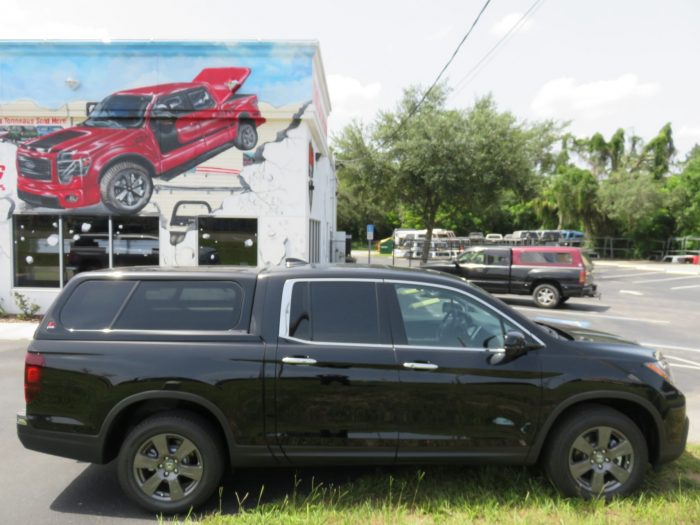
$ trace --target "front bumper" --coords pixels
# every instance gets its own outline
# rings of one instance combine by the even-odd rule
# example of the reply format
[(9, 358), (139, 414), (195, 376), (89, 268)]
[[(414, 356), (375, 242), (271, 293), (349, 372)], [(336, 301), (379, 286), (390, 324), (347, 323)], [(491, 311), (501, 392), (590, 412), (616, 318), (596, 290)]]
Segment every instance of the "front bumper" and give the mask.
[(25, 448), (44, 453), (91, 463), (104, 463), (102, 442), (99, 436), (84, 435), (68, 432), (49, 431), (32, 427), (31, 418), (27, 417), (24, 411), (19, 411), (17, 415), (17, 432), (19, 440)]
[(654, 465), (660, 465), (674, 460), (681, 456), (686, 447), (689, 428), (689, 420), (685, 413), (685, 407), (670, 410), (665, 423), (665, 438), (661, 443), (659, 449), (659, 456)]
[(99, 188), (91, 188), (87, 177), (76, 177), (68, 184), (59, 184), (54, 182), (34, 180), (26, 177), (19, 176), (17, 180), (18, 195), (20, 199), (34, 206), (57, 208), (78, 208), (98, 204), (100, 201)]

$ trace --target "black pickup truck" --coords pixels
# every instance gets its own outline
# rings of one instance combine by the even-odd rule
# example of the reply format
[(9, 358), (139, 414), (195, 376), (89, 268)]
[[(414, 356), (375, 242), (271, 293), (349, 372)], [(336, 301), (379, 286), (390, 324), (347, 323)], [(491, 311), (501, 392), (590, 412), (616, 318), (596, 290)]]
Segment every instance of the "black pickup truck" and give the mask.
[(305, 265), (260, 271), (217, 267), (194, 269), (141, 268), (81, 273), (71, 280), (47, 312), (29, 346), (25, 362), (25, 409), (17, 414), (17, 432), (25, 448), (93, 463), (116, 461), (121, 488), (137, 503), (155, 512), (178, 513), (205, 502), (215, 492), (226, 466), (273, 466), (456, 463), (543, 464), (554, 484), (565, 494), (587, 497), (624, 495), (639, 487), (648, 463), (660, 464), (677, 458), (684, 450), (688, 428), (683, 394), (674, 385), (667, 363), (659, 353), (599, 332), (536, 324), (463, 280), (433, 272), (372, 267)]
[(497, 247), (479, 247), (467, 248), (456, 260), (427, 264), (424, 268), (446, 272), (463, 277), (487, 291), (496, 294), (507, 294), (532, 295), (536, 305), (543, 308), (556, 308), (572, 297), (593, 297), (600, 296), (593, 281), (593, 263), (579, 248), (555, 246), (521, 246), (515, 247), (499, 246)]

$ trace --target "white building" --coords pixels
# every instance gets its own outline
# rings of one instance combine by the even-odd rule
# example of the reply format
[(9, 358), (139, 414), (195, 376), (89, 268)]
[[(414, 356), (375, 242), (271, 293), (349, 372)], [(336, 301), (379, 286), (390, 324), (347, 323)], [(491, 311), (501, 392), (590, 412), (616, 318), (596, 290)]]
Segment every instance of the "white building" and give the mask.
[(15, 292), (45, 310), (62, 286), (76, 273), (99, 268), (139, 265), (186, 266), (219, 264), (273, 266), (293, 257), (315, 262), (339, 261), (344, 255), (344, 234), (336, 232), (336, 182), (334, 164), (328, 148), (326, 124), (330, 105), (318, 43), (256, 42), (199, 43), (195, 42), (0, 42), (0, 306), (7, 312), (17, 312)]

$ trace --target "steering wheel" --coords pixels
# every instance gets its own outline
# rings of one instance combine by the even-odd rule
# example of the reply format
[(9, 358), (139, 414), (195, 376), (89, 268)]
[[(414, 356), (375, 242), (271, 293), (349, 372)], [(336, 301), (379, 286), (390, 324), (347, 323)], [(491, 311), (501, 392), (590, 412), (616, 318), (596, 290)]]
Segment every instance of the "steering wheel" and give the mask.
[(458, 341), (462, 346), (466, 347), (471, 338), (471, 332), (474, 326), (470, 315), (458, 308), (454, 308), (447, 311), (438, 329), (437, 335), (439, 341), (451, 344)]

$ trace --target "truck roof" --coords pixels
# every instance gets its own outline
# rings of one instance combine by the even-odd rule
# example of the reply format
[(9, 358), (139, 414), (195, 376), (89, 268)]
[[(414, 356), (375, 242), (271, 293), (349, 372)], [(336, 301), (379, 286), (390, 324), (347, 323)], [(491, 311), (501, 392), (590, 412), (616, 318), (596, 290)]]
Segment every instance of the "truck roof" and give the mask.
[(171, 83), (148, 86), (118, 91), (113, 94), (119, 95), (152, 95), (157, 96), (195, 87), (205, 86), (201, 83), (189, 82), (180, 82), (178, 83)]
[(415, 280), (419, 278), (428, 276), (431, 281), (436, 280), (454, 284), (455, 279), (466, 283), (463, 279), (447, 274), (427, 269), (413, 268), (399, 268), (381, 265), (341, 264), (303, 264), (292, 267), (278, 266), (261, 269), (256, 267), (227, 266), (223, 265), (192, 267), (171, 267), (149, 266), (106, 269), (80, 273), (71, 280), (85, 280), (93, 278), (151, 278), (156, 277), (160, 279), (206, 278), (211, 277), (221, 278), (244, 279), (255, 279), (259, 276), (264, 277), (282, 276), (291, 279), (298, 279), (314, 277), (325, 278), (360, 277), (371, 279)]

